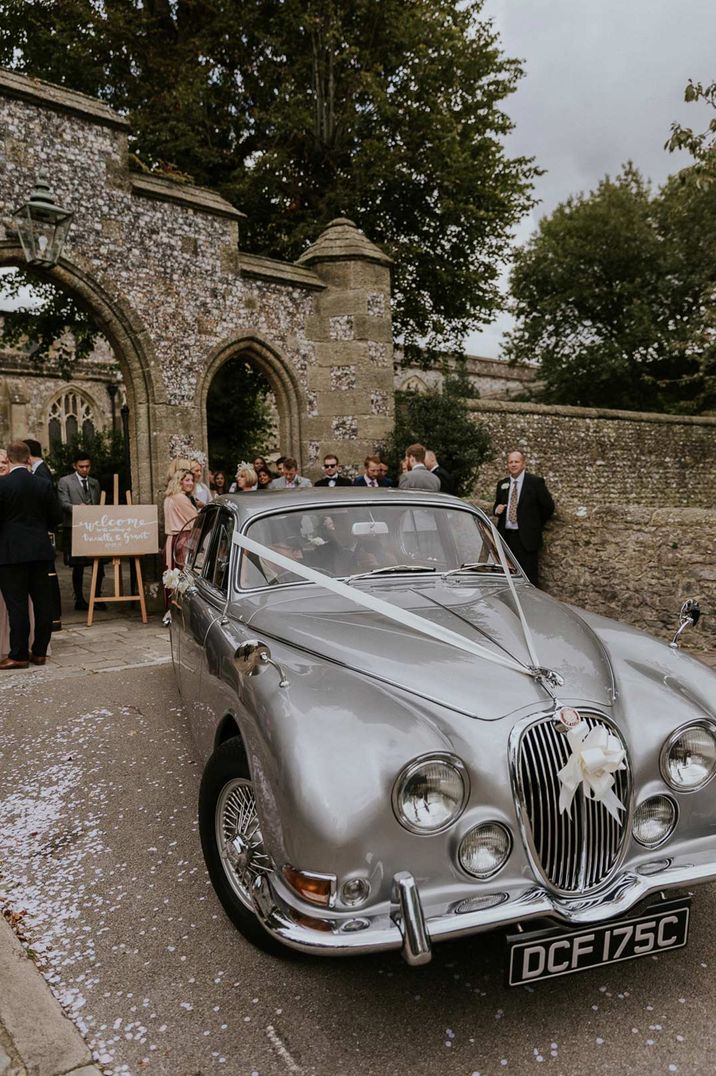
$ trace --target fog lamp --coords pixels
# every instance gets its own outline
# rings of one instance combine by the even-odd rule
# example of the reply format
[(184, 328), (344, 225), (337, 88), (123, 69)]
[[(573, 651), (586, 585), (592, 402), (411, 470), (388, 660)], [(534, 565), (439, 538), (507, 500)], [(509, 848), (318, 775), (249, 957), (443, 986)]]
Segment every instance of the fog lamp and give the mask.
[(636, 810), (634, 816), (632, 830), (634, 838), (637, 842), (647, 847), (656, 847), (665, 841), (673, 831), (677, 819), (676, 805), (668, 796), (658, 795), (645, 800)]
[(465, 871), (475, 877), (482, 879), (489, 878), (503, 867), (511, 852), (512, 840), (510, 833), (500, 822), (488, 822), (480, 825), (469, 831), (461, 841), (458, 854), (460, 864)]
[(469, 792), (467, 773), (462, 762), (454, 756), (445, 754), (420, 758), (415, 760), (403, 769), (396, 780), (393, 791), (393, 807), (397, 818), (404, 827), (413, 832), (423, 834), (435, 834), (443, 831), (453, 824), (463, 811)]
[(356, 906), (362, 904), (367, 900), (370, 893), (370, 884), (366, 879), (359, 877), (355, 877), (346, 880), (341, 888), (341, 898), (343, 903), (350, 906)]
[(675, 791), (694, 791), (706, 784), (711, 778), (716, 770), (716, 738), (708, 725), (696, 724), (682, 729), (667, 740), (661, 754), (661, 768), (664, 779)]
[(330, 875), (298, 870), (287, 864), (282, 869), (283, 876), (292, 889), (304, 900), (327, 908), (333, 905), (335, 899), (336, 875)]

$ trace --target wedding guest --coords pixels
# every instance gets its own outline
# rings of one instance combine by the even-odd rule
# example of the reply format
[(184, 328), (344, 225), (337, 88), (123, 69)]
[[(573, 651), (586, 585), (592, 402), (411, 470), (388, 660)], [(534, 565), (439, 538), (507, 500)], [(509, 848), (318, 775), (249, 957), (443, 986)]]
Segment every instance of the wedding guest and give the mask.
[[(90, 607), (83, 596), (83, 578), (85, 568), (93, 566), (91, 558), (81, 557), (73, 557), (71, 552), (73, 507), (84, 505), (100, 505), (101, 489), (99, 481), (90, 475), (92, 461), (88, 453), (80, 450), (75, 455), (73, 462), (73, 473), (61, 477), (58, 482), (57, 493), (63, 513), (64, 563), (72, 568), (72, 580), (76, 610), (86, 610)], [(99, 560), (96, 584), (96, 597), (101, 594), (104, 576), (103, 560)], [(95, 609), (106, 609), (105, 603), (95, 601)]]
[(226, 481), (225, 472), (221, 471), (213, 471), (213, 484), (211, 485), (211, 489), (215, 497), (221, 496), (228, 491)]
[[(31, 664), (44, 666), (52, 629), (52, 594), (49, 581), (48, 564), (55, 555), (48, 535), (60, 523), (58, 503), (50, 483), (35, 478), (29, 471), (29, 451), (25, 442), (11, 442), (6, 451), (9, 471), (0, 481), (0, 587), (7, 611), (10, 630), (9, 655), (0, 662), (0, 669), (25, 669)], [(31, 599), (35, 617), (34, 636), (30, 649), (30, 630), (29, 603)]]
[(254, 469), (257, 473), (261, 469), (269, 470), (269, 468), (266, 460), (263, 456), (257, 455), (253, 461), (253, 465)]
[(167, 467), (166, 478), (167, 485), (173, 477), (179, 472), (190, 471), (192, 467), (192, 461), (187, 457), (173, 457)]
[(312, 486), (312, 482), (308, 478), (298, 475), (298, 465), (296, 459), (289, 457), (283, 457), (281, 465), (281, 476), (270, 483), (270, 489), (289, 489), (308, 488)]
[(193, 495), (195, 500), (200, 507), (208, 504), (213, 498), (210, 488), (203, 480), (204, 474), (204, 467), (201, 461), (196, 458), (192, 458), (190, 470), (194, 478), (194, 488)]
[[(39, 441), (31, 438), (24, 439), (30, 453), (30, 470), (36, 477), (48, 480), (54, 486), (52, 473), (42, 457), (42, 449)], [(54, 558), (49, 568), (49, 576), (53, 599), (53, 632), (62, 630), (62, 619), (61, 596), (55, 561)], [(54, 549), (55, 541), (55, 535), (51, 533), (50, 538)]]
[(198, 513), (199, 508), (194, 496), (195, 481), (191, 469), (176, 473), (170, 480), (165, 491), (164, 508), (164, 528), (166, 536), (165, 551), (165, 564), (167, 568), (174, 568), (174, 544), (176, 536)]
[(263, 490), (268, 489), (273, 480), (273, 476), (269, 470), (265, 468), (261, 468), (256, 471), (257, 477), (257, 490)]
[(236, 492), (242, 493), (256, 490), (257, 486), (257, 474), (253, 467), (247, 464), (240, 464), (236, 473)]

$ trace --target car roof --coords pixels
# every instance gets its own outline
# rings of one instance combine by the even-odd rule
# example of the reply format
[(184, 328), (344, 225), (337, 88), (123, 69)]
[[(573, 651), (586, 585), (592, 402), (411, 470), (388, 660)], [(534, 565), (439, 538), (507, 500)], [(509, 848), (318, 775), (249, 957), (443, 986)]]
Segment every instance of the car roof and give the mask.
[(295, 509), (307, 511), (357, 504), (372, 503), (409, 505), (461, 506), (475, 511), (475, 506), (452, 495), (415, 490), (401, 490), (396, 488), (338, 487), (308, 487), (303, 489), (255, 491), (246, 493), (222, 495), (209, 503), (227, 506), (234, 510), (243, 522), (267, 512)]

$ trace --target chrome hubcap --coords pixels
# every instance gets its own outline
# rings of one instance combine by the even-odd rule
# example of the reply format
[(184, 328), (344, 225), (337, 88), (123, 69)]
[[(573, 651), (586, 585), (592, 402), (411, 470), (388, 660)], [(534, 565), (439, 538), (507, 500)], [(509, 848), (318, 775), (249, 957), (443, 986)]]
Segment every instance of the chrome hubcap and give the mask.
[(264, 847), (254, 794), (250, 781), (238, 778), (227, 783), (217, 801), (215, 821), (216, 840), (224, 871), (234, 893), (249, 910), (254, 911), (251, 890), (270, 869), (270, 863)]

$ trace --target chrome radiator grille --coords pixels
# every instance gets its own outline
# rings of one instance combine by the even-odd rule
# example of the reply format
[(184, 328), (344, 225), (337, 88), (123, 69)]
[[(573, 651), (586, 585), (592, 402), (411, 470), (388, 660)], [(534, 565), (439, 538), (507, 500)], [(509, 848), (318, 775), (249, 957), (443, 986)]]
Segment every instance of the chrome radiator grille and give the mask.
[[(559, 731), (554, 718), (550, 717), (532, 723), (522, 734), (518, 742), (515, 777), (527, 840), (537, 867), (552, 886), (565, 893), (588, 890), (596, 886), (609, 875), (619, 856), (626, 833), (631, 787), (629, 768), (615, 773), (614, 792), (627, 809), (616, 822), (600, 802), (587, 799), (579, 787), (572, 802), (571, 817), (559, 811), (560, 784), (557, 774), (567, 762), (571, 752), (566, 735)], [(590, 729), (599, 726), (604, 727), (624, 744), (618, 730), (599, 717), (583, 713), (582, 717)]]

